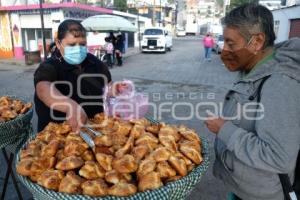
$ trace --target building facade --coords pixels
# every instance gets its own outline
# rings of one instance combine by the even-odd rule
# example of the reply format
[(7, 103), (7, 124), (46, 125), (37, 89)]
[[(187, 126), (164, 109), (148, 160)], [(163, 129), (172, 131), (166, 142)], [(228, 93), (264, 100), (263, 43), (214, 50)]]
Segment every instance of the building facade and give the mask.
[[(31, 51), (40, 50), (42, 56), (44, 55), (43, 48), (41, 21), (39, 9), (39, 4), (32, 4), (30, 5), (24, 5), (2, 6), (0, 8), (0, 23), (1, 27), (0, 36), (0, 58), (24, 58), (24, 51)], [(107, 14), (123, 16), (133, 23), (137, 27), (138, 25), (137, 20), (137, 16), (104, 8), (93, 6), (67, 2), (68, 3), (59, 3), (43, 4), (44, 20), (44, 34), (46, 41), (46, 45), (49, 46), (51, 42), (53, 42), (56, 37), (59, 24), (66, 19), (74, 19), (80, 21), (94, 15)], [(88, 47), (91, 52), (105, 43), (104, 38), (108, 33), (95, 33), (88, 33), (87, 41)], [(137, 37), (137, 33), (126, 33), (126, 47), (138, 46)], [(141, 16), (139, 19), (141, 27), (148, 26), (151, 20)]]
[(300, 37), (300, 5), (293, 5), (293, 6), (277, 9), (272, 11), (274, 19), (274, 26), (276, 37), (276, 39), (275, 43), (281, 42), (293, 37)]

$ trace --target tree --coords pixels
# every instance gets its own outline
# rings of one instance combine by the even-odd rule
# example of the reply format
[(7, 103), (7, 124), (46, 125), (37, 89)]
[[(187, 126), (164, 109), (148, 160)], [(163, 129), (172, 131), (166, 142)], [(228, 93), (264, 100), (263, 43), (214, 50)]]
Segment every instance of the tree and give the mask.
[(127, 0), (114, 0), (114, 8), (117, 10), (125, 12), (127, 11)]

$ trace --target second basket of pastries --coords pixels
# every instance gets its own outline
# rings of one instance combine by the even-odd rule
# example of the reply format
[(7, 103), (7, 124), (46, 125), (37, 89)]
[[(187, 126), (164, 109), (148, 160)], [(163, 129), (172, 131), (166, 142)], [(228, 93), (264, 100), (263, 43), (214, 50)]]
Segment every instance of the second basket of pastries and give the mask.
[(20, 97), (8, 96), (0, 96), (0, 148), (6, 147), (9, 145), (18, 145), (24, 140), (25, 143), (28, 138), (29, 133), (31, 126), (31, 120), (33, 115), (32, 104), (27, 102)]
[(92, 134), (86, 129), (82, 130), (92, 138), (95, 146), (91, 147), (77, 134), (71, 131), (71, 127), (65, 123), (59, 124), (49, 123), (47, 127), (34, 138), (27, 142), (17, 155), (16, 168), (20, 179), (31, 192), (36, 199), (154, 199), (182, 199), (186, 197), (199, 181), (209, 166), (209, 148), (206, 140), (199, 137), (195, 131), (182, 125), (178, 126), (161, 123), (154, 123), (144, 118), (143, 119), (126, 121), (116, 118), (108, 117), (103, 114), (97, 114), (91, 121), (92, 129), (99, 134)]

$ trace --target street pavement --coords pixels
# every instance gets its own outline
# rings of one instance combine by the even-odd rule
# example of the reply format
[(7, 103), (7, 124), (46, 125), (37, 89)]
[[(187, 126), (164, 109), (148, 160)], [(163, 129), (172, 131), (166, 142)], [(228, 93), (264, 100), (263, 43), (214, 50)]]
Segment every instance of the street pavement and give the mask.
[[(184, 38), (174, 39), (172, 51), (165, 54), (156, 53), (134, 54), (126, 58), (122, 67), (114, 67), (111, 71), (114, 81), (129, 79), (134, 81), (137, 90), (148, 95), (152, 106), (148, 109), (153, 118), (175, 124), (184, 124), (196, 130), (200, 136), (206, 138), (210, 144), (211, 162), (210, 167), (199, 183), (187, 198), (189, 200), (219, 200), (226, 199), (226, 189), (222, 182), (213, 177), (212, 172), (212, 166), (214, 159), (213, 145), (214, 139), (214, 135), (208, 131), (203, 122), (198, 115), (205, 116), (205, 110), (211, 108), (204, 102), (213, 103), (221, 103), (226, 92), (230, 87), (236, 77), (235, 73), (228, 72), (222, 64), (218, 55), (212, 52), (212, 61), (204, 60), (204, 53), (201, 40), (197, 37), (188, 37)], [(34, 92), (33, 83), (33, 74), (36, 66), (26, 66), (3, 64), (0, 59), (0, 95), (8, 94), (22, 96), (32, 101)], [(0, 185), (2, 186), (6, 168), (4, 160), (1, 154), (0, 159), (1, 166), (0, 175)], [(8, 192), (5, 199), (18, 199), (10, 180)], [(26, 199), (30, 199), (31, 195), (26, 188), (22, 187), (22, 193)], [(36, 115), (33, 119), (33, 126), (36, 127)], [(204, 106), (198, 107), (202, 102)]]

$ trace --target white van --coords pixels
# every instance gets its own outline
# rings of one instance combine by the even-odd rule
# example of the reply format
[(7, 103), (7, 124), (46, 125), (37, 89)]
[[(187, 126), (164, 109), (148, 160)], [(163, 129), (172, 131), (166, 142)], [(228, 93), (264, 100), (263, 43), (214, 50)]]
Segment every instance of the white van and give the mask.
[(142, 52), (161, 52), (165, 53), (167, 50), (171, 50), (172, 46), (172, 36), (170, 33), (170, 32), (163, 28), (157, 27), (159, 28), (149, 28), (145, 29), (142, 40)]

